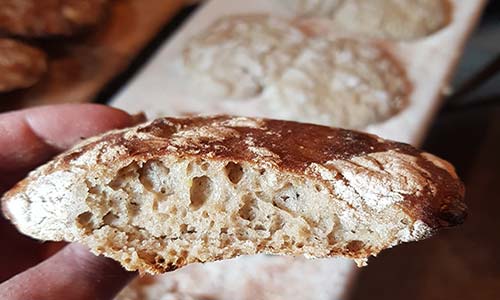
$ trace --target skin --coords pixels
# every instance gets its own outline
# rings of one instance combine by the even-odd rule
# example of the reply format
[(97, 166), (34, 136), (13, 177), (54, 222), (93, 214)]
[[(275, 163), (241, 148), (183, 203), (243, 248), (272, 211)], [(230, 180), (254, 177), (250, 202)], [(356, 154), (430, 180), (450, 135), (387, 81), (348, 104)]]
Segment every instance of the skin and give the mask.
[[(79, 300), (88, 299), (112, 299), (136, 274), (127, 272), (116, 262), (106, 258), (93, 255), (81, 245), (71, 244), (39, 264), (13, 277), (11, 276), (20, 271), (19, 266), (23, 269), (36, 263), (54, 251), (54, 246), (50, 247), (22, 236), (5, 220), (1, 217), (0, 224), (0, 280), (11, 277), (0, 285), (0, 299), (19, 300), (34, 299), (38, 300), (53, 299)], [(114, 128), (121, 128), (133, 125), (137, 120), (125, 112), (100, 105), (90, 104), (47, 106), (0, 114), (0, 194), (4, 192), (31, 170), (60, 152), (66, 150), (80, 140)]]

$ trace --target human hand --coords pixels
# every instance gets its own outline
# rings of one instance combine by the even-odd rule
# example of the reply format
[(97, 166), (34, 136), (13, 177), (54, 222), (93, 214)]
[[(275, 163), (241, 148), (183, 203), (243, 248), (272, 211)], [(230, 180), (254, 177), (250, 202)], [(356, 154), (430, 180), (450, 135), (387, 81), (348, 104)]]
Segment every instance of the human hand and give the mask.
[[(90, 104), (68, 105), (48, 106), (0, 114), (0, 144), (2, 148), (0, 152), (0, 195), (34, 168), (84, 138), (115, 128), (130, 126), (137, 121), (125, 112), (100, 105)], [(0, 284), (0, 299), (18, 300), (39, 299), (65, 299), (69, 300), (90, 299), (112, 299), (119, 290), (133, 277), (134, 273), (124, 271), (119, 264), (106, 258), (94, 256), (82, 246), (75, 244), (70, 244), (53, 256), (32, 268)], [(21, 235), (4, 219), (0, 217), (0, 281), (4, 280), (16, 273), (36, 263), (43, 257), (44, 245)]]

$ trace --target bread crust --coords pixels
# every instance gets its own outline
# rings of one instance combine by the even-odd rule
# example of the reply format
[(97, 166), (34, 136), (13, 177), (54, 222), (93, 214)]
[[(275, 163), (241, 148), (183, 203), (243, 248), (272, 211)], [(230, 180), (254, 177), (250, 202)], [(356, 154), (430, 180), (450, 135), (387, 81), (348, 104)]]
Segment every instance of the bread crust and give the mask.
[[(178, 118), (164, 118), (127, 130), (116, 131), (94, 139), (56, 158), (39, 176), (58, 170), (71, 168), (70, 163), (104, 141), (110, 149), (117, 146), (123, 147), (127, 151), (114, 159), (120, 160), (126, 157), (159, 157), (169, 154), (184, 156), (193, 156), (218, 160), (225, 159), (237, 162), (268, 162), (275, 169), (324, 180), (319, 174), (307, 171), (312, 163), (322, 165), (334, 160), (345, 160), (373, 153), (393, 151), (411, 156), (416, 158), (416, 164), (428, 172), (428, 179), (434, 183), (433, 191), (426, 187), (420, 195), (405, 196), (405, 200), (402, 205), (406, 212), (416, 219), (420, 219), (434, 229), (462, 224), (466, 216), (466, 207), (463, 201), (465, 191), (464, 186), (455, 173), (450, 164), (434, 156), (429, 160), (430, 155), (407, 144), (384, 140), (376, 136), (356, 131), (296, 122), (264, 119), (236, 118), (225, 116), (210, 117)], [(221, 139), (209, 139), (201, 135), (194, 138), (187, 138), (180, 143), (172, 143), (172, 136), (179, 131), (213, 126), (234, 130), (234, 135), (227, 134)], [(32, 179), (28, 177), (4, 195), (2, 202), (8, 201), (14, 194), (22, 192)], [(114, 161), (100, 160), (100, 167), (110, 167)], [(159, 140), (140, 138), (145, 134)], [(266, 153), (259, 153), (253, 149), (265, 149)], [(10, 216), (4, 205), (4, 214)]]

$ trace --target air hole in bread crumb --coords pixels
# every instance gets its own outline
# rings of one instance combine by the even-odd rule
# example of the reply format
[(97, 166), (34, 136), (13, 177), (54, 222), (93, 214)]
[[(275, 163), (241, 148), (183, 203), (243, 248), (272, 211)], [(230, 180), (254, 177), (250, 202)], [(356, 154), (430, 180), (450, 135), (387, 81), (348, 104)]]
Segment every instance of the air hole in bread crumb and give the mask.
[(175, 265), (177, 266), (181, 266), (185, 265), (186, 259), (183, 257), (179, 257), (176, 261)]
[(364, 243), (361, 241), (357, 240), (353, 240), (349, 242), (346, 247), (347, 248), (349, 252), (357, 252), (363, 248), (364, 247)]
[(93, 215), (91, 212), (85, 212), (78, 215), (77, 220), (78, 225), (84, 228), (88, 227), (91, 223)]
[(206, 176), (197, 177), (193, 178), (191, 187), (190, 192), (190, 202), (191, 200), (190, 208), (196, 210), (203, 206), (208, 199), (211, 193), (212, 189), (212, 182), (210, 178)]
[(264, 243), (259, 243), (257, 246), (257, 251), (262, 251), (266, 246), (266, 244)]
[(324, 189), (323, 188), (321, 185), (317, 184), (314, 186), (316, 191), (319, 192), (320, 192)]
[(274, 216), (273, 216), (270, 228), (269, 229), (270, 233), (273, 234), (277, 231), (283, 228), (283, 219), (281, 216), (277, 215), (276, 215)]
[(331, 232), (327, 235), (327, 240), (329, 245), (334, 245), (336, 242), (336, 240), (334, 232), (333, 231)]
[(207, 211), (203, 211), (202, 213), (202, 217), (204, 218), (208, 218), (209, 216), (208, 212)]
[(205, 162), (201, 163), (200, 167), (202, 171), (207, 171), (209, 168), (209, 164), (208, 162)]
[(180, 226), (180, 230), (181, 234), (189, 234), (196, 233), (196, 229), (194, 227), (187, 224), (181, 224)]
[(266, 230), (265, 226), (262, 225), (262, 224), (258, 224), (254, 226), (254, 229), (258, 231), (264, 231)]
[(104, 224), (109, 225), (114, 225), (119, 218), (119, 217), (111, 212), (108, 212), (103, 218), (103, 220)]
[(311, 232), (309, 228), (305, 227), (301, 227), (299, 231), (299, 236), (302, 238), (309, 238), (311, 236)]
[(152, 206), (152, 211), (154, 212), (158, 211), (158, 201), (157, 199), (153, 199)]
[(188, 225), (186, 224), (181, 224), (180, 226), (180, 230), (181, 234), (183, 234), (187, 233), (187, 229)]
[(186, 167), (186, 171), (187, 175), (190, 175), (193, 171), (193, 162), (189, 162)]
[(150, 264), (155, 264), (156, 260), (156, 256), (155, 254), (144, 251), (138, 251), (137, 254), (139, 258), (145, 261)]
[(254, 208), (256, 204), (256, 200), (252, 198), (252, 197), (248, 195), (244, 195), (242, 198), (243, 206), (239, 209), (238, 213), (241, 218), (250, 221), (254, 220), (256, 216), (254, 209)]
[(161, 188), (165, 190), (161, 193), (166, 193), (166, 189), (163, 185), (165, 184), (165, 180), (168, 176), (170, 172), (170, 169), (166, 167), (163, 163), (159, 161), (152, 160), (147, 162), (137, 171), (139, 175), (139, 180), (146, 190), (154, 192), (161, 191)]
[(114, 190), (118, 190), (124, 187), (131, 178), (136, 178), (137, 174), (137, 170), (140, 169), (140, 168), (137, 163), (133, 162), (127, 166), (120, 169), (117, 173), (114, 179), (109, 183), (109, 187), (113, 189)]
[(219, 248), (225, 249), (223, 248), (225, 248), (231, 244), (231, 240), (228, 238), (221, 238), (219, 244)]
[(295, 189), (292, 183), (288, 182), (288, 183), (284, 184), (282, 188), (277, 191), (277, 195), (273, 198), (273, 202), (272, 202), (274, 206), (291, 214), (294, 215), (297, 209), (297, 205), (298, 201), (301, 196)]
[(245, 228), (240, 228), (235, 231), (235, 235), (238, 240), (243, 241), (248, 240), (248, 235)]
[(243, 169), (240, 164), (234, 163), (235, 162), (230, 162), (226, 164), (225, 168), (225, 172), (229, 180), (234, 184), (240, 183), (239, 182), (243, 176)]

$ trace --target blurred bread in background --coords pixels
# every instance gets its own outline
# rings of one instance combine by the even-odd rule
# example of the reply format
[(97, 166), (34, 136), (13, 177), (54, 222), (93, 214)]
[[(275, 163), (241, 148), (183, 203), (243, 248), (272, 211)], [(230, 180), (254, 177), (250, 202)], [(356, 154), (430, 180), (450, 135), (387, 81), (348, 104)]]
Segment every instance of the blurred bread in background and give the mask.
[(17, 36), (32, 37), (63, 36), (69, 36), (96, 25), (102, 20), (106, 12), (107, 4), (108, 0), (35, 0), (2, 0), (0, 4), (0, 31)]
[(448, 0), (297, 0), (291, 1), (279, 0), (284, 5), (295, 12), (298, 16), (330, 18), (333, 29), (372, 37), (399, 40), (410, 40), (425, 37), (445, 27), (451, 20), (452, 9)]
[(29, 87), (35, 84), (47, 70), (47, 65), (46, 56), (44, 52), (36, 48), (16, 40), (5, 38), (0, 38), (0, 92), (6, 92), (17, 89)]

